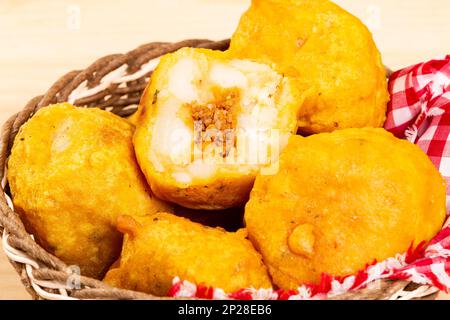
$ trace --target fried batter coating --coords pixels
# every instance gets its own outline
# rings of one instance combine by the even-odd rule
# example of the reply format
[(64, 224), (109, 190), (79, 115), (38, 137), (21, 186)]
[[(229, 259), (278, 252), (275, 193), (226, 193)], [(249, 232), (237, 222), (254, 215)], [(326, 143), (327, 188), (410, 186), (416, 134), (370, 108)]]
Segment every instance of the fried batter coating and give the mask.
[(211, 228), (168, 213), (159, 213), (146, 217), (134, 219), (128, 216), (119, 217), (118, 227), (125, 235), (123, 248), (119, 266), (110, 270), (103, 281), (117, 287), (145, 292), (160, 296), (166, 296), (171, 287), (173, 278), (177, 277), (194, 283), (221, 288), (227, 293), (250, 287), (261, 288), (272, 288), (266, 268), (263, 263), (260, 255), (246, 238), (246, 231), (242, 229), (235, 233), (225, 231), (219, 228)]
[(305, 137), (292, 136), (280, 159), (280, 168), (278, 173), (272, 176), (258, 176), (245, 211), (245, 221), (250, 239), (261, 253), (272, 277), (274, 284), (284, 289), (295, 289), (299, 284), (319, 282), (321, 272), (339, 276), (353, 274), (375, 260), (381, 261), (398, 253), (405, 253), (412, 243), (416, 246), (423, 241), (428, 241), (441, 229), (445, 216), (445, 182), (431, 162), (418, 146), (397, 138), (382, 129), (347, 129)]
[(147, 184), (136, 162), (132, 142), (134, 127), (125, 120), (108, 112), (97, 109), (78, 108), (67, 104), (58, 104), (40, 109), (20, 130), (15, 140), (9, 163), (8, 178), (16, 211), (20, 213), (28, 231), (33, 234), (43, 247), (70, 265), (78, 265), (83, 275), (101, 278), (120, 253), (122, 234), (116, 230), (114, 223), (120, 214), (141, 215), (171, 210), (170, 206), (153, 197)]
[(162, 58), (142, 98), (138, 113), (137, 128), (134, 141), (138, 161), (154, 193), (160, 198), (188, 208), (214, 210), (243, 206), (247, 200), (256, 175), (262, 167), (269, 170), (272, 164), (276, 163), (279, 153), (287, 142), (288, 137), (297, 131), (297, 120), (301, 98), (289, 79), (278, 74), (266, 65), (244, 60), (228, 59), (227, 53), (204, 49), (185, 48)]
[(378, 50), (369, 31), (360, 20), (328, 0), (252, 0), (251, 8), (241, 17), (239, 25), (231, 39), (230, 54), (239, 58), (246, 58), (271, 64), (281, 73), (297, 79), (299, 88), (305, 93), (305, 100), (299, 119), (299, 130), (303, 133), (313, 133), (328, 132), (341, 128), (380, 127), (384, 124), (387, 102), (389, 98), (385, 70)]
[(128, 115), (127, 119), (131, 124), (136, 125), (137, 123), (137, 121), (139, 117), (139, 113), (136, 109), (136, 112), (135, 112), (129, 116)]

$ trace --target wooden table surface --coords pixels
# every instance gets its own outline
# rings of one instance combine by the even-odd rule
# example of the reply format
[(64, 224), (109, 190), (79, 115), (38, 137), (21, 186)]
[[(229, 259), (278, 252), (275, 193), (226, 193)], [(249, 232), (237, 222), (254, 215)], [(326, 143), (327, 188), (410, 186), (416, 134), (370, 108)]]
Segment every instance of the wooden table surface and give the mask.
[[(248, 7), (249, 1), (240, 0), (41, 0), (0, 0), (0, 123), (4, 122), (10, 115), (22, 108), (29, 99), (44, 92), (58, 77), (71, 70), (85, 67), (97, 58), (107, 54), (125, 52), (147, 42), (156, 41), (174, 41), (189, 38), (199, 38), (222, 39), (230, 36), (237, 24), (240, 14)], [(360, 18), (369, 26), (382, 53), (385, 64), (394, 69), (450, 53), (450, 0), (426, 0), (337, 0), (336, 2)], [(28, 295), (22, 287), (17, 276), (1, 250), (0, 257), (0, 299), (29, 299)]]

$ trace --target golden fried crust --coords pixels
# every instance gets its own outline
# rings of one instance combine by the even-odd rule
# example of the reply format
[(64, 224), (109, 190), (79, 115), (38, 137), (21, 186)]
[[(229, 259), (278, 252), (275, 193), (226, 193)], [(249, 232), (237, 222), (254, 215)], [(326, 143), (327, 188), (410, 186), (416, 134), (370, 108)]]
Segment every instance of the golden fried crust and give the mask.
[[(155, 130), (157, 119), (167, 105), (181, 103), (170, 94), (169, 85), (171, 71), (177, 63), (184, 59), (191, 59), (201, 66), (217, 63), (227, 64), (230, 60), (227, 55), (222, 52), (204, 49), (184, 48), (174, 53), (163, 56), (158, 66), (152, 75), (152, 79), (142, 96), (138, 111), (132, 117), (137, 126), (134, 142), (137, 159), (154, 193), (160, 198), (193, 209), (217, 210), (241, 206), (246, 203), (258, 169), (252, 169), (252, 172), (244, 172), (245, 164), (227, 165), (220, 167), (212, 177), (198, 179), (194, 178), (189, 182), (181, 182), (174, 178), (173, 166), (166, 159), (156, 156), (166, 168), (162, 171), (157, 168), (149, 155), (157, 149), (154, 140), (164, 134)], [(297, 129), (296, 119), (298, 114), (300, 96), (292, 86), (292, 82), (288, 81), (279, 85), (283, 91), (289, 92), (293, 96), (286, 99), (285, 103), (278, 103), (284, 107), (278, 115), (276, 129), (285, 134), (295, 133)], [(179, 119), (189, 111), (173, 112), (173, 121)], [(199, 83), (206, 83), (207, 75), (197, 81)], [(183, 173), (188, 172), (189, 163), (182, 169)]]
[(210, 210), (217, 210), (242, 206), (248, 201), (249, 194), (253, 185), (255, 177), (251, 175), (235, 177), (230, 176), (209, 182), (203, 185), (195, 185), (180, 187), (175, 184), (173, 185), (168, 184), (164, 174), (153, 172), (151, 177), (149, 183), (155, 195), (164, 200), (176, 203), (187, 208)]
[(396, 138), (382, 129), (345, 129), (304, 138), (293, 136), (281, 157), (279, 172), (272, 176), (258, 176), (245, 209), (245, 221), (249, 236), (263, 256), (275, 284), (284, 289), (293, 289), (303, 283), (318, 283), (321, 273), (343, 276), (354, 273), (375, 259), (381, 261), (398, 253), (406, 252), (410, 245), (430, 240), (441, 228), (445, 215), (445, 182), (426, 155), (416, 145)]
[(119, 255), (123, 235), (115, 230), (114, 222), (120, 214), (139, 215), (170, 210), (169, 206), (152, 196), (136, 162), (132, 142), (134, 127), (126, 121), (108, 112), (97, 109), (77, 108), (68, 104), (59, 104), (43, 108), (22, 127), (15, 140), (9, 163), (8, 177), (15, 207), (25, 223), (28, 231), (34, 234), (40, 244), (70, 265), (80, 265), (83, 275), (101, 277), (110, 265)]
[(126, 234), (119, 267), (111, 269), (107, 274), (104, 281), (109, 284), (122, 288), (141, 291), (160, 296), (166, 296), (172, 284), (173, 278), (177, 276), (181, 279), (194, 283), (221, 288), (226, 292), (232, 292), (242, 288), (254, 287), (259, 288), (271, 288), (271, 283), (265, 267), (260, 256), (246, 238), (246, 232), (242, 229), (235, 233), (227, 232), (218, 228), (210, 228), (170, 214), (160, 213), (136, 219), (127, 216), (119, 218), (118, 228)]
[(127, 117), (127, 119), (131, 124), (136, 125), (139, 117), (139, 113), (136, 109), (136, 112), (135, 112), (131, 115)]
[(387, 102), (389, 98), (385, 70), (378, 50), (369, 31), (361, 21), (328, 0), (253, 0), (250, 8), (241, 18), (239, 25), (231, 39), (230, 54), (237, 57), (253, 59), (274, 65), (279, 71), (289, 76), (297, 78), (298, 85), (305, 93), (305, 100), (299, 119), (299, 131), (306, 133), (330, 132), (336, 129), (367, 127), (380, 127), (384, 124)]

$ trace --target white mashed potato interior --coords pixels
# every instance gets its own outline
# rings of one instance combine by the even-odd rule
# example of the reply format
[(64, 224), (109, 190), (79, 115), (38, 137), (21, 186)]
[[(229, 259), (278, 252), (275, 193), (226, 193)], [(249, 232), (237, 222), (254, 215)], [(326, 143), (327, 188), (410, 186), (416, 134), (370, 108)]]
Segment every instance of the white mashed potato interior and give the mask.
[(256, 174), (260, 168), (277, 160), (278, 156), (292, 130), (290, 121), (297, 116), (281, 112), (285, 101), (289, 101), (291, 92), (285, 78), (274, 71), (268, 66), (245, 60), (233, 60), (227, 61), (208, 59), (204, 57), (197, 59), (186, 57), (177, 62), (167, 73), (167, 87), (158, 88), (157, 96), (158, 102), (157, 115), (153, 118), (151, 147), (149, 157), (156, 170), (161, 172), (169, 170), (176, 181), (182, 184), (189, 184), (197, 180), (207, 181), (215, 176), (219, 171), (237, 174)]

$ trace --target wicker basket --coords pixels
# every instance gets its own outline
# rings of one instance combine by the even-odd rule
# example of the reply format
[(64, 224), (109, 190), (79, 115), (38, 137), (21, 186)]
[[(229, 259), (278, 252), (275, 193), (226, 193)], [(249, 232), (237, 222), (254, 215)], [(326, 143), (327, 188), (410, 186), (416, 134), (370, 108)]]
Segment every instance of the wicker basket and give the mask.
[[(34, 241), (32, 235), (28, 234), (18, 215), (14, 211), (6, 178), (7, 161), (15, 137), (20, 127), (35, 114), (38, 109), (49, 104), (67, 101), (78, 106), (97, 107), (110, 111), (121, 116), (128, 116), (135, 111), (141, 95), (161, 55), (175, 51), (182, 47), (199, 47), (223, 50), (227, 49), (229, 40), (215, 41), (193, 39), (174, 43), (155, 42), (143, 45), (125, 54), (112, 54), (97, 60), (86, 69), (69, 72), (54, 83), (45, 94), (32, 99), (23, 110), (10, 118), (3, 126), (0, 144), (0, 176), (2, 180), (0, 196), (0, 231), (3, 231), (3, 249), (19, 275), (27, 291), (36, 299), (168, 299), (128, 290), (113, 288), (98, 280), (74, 274), (65, 263), (46, 251)], [(413, 286), (404, 281), (377, 281), (367, 288), (335, 297), (335, 299), (407, 299), (421, 297), (432, 298), (436, 297), (436, 288)]]

